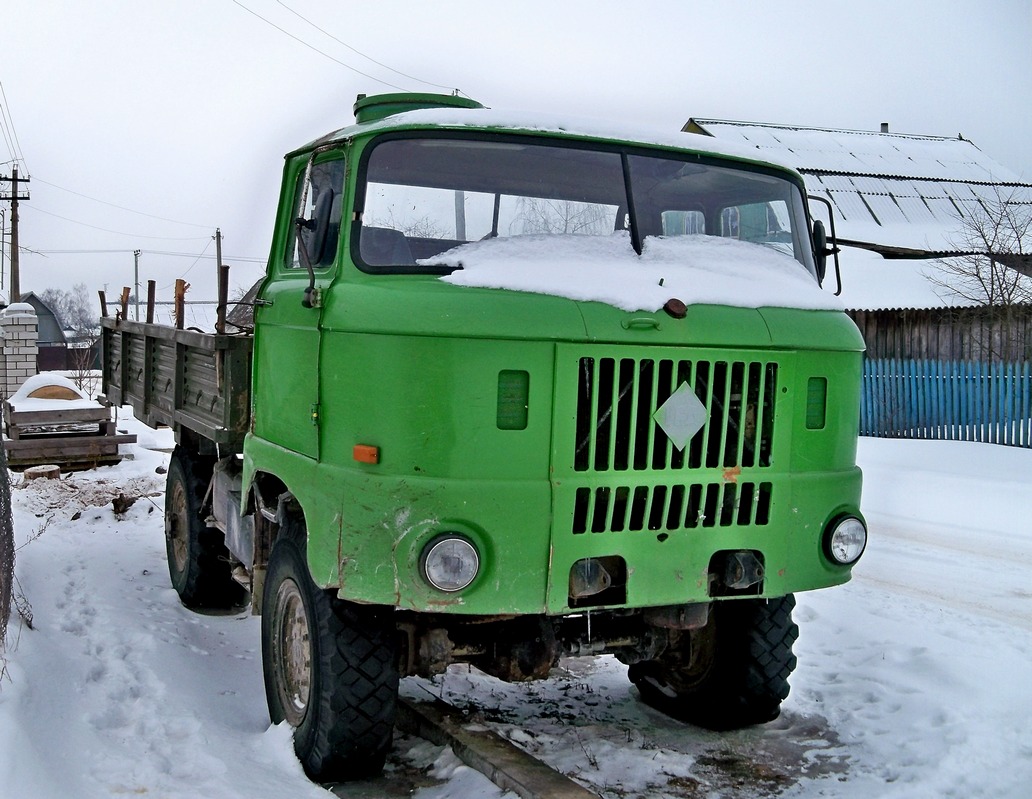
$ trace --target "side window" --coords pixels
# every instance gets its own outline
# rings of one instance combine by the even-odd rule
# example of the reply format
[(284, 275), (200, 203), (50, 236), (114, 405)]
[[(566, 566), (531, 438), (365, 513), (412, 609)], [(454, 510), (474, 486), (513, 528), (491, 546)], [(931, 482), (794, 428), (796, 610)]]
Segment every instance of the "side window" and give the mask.
[(724, 208), (720, 218), (722, 236), (736, 238), (746, 241), (765, 244), (791, 243), (789, 211), (786, 203), (782, 200), (739, 205)]
[(664, 236), (697, 235), (702, 235), (706, 233), (705, 217), (701, 211), (694, 210), (690, 211), (662, 211), (662, 232)]
[[(317, 269), (332, 266), (336, 256), (341, 224), (345, 166), (344, 159), (337, 158), (314, 163), (299, 176), (293, 218), (295, 226), (288, 253), (288, 267), (296, 269), (305, 269), (305, 262), (298, 247), (303, 246), (312, 267)], [(300, 236), (296, 235), (298, 220), (302, 220), (300, 231)]]

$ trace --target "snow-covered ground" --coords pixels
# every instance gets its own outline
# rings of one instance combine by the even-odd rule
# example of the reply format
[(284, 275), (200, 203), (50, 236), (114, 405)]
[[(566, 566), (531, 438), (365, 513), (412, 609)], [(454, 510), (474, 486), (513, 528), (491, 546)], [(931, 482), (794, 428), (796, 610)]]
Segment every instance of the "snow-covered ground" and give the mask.
[[(799, 663), (781, 719), (769, 726), (726, 734), (708, 733), (670, 720), (639, 703), (621, 665), (609, 658), (566, 661), (549, 681), (512, 686), (455, 666), (442, 680), (404, 680), (403, 691), (416, 700), (435, 695), (469, 711), (471, 722), (487, 725), (606, 797), (1025, 797), (1032, 782), (1032, 524), (1029, 514), (1032, 451), (978, 444), (864, 439), (859, 452), (865, 475), (864, 507), (873, 533), (869, 548), (848, 586), (798, 596)], [(292, 753), (288, 729), (268, 725), (261, 676), (258, 620), (247, 615), (198, 615), (183, 608), (168, 583), (162, 530), (163, 474), (169, 456), (145, 447), (170, 443), (129, 420), (141, 443), (121, 465), (49, 481), (15, 482), (13, 493), (20, 587), (32, 608), (32, 629), (12, 618), (6, 676), (0, 686), (0, 795), (6, 799), (89, 799), (138, 795), (168, 798), (273, 799), (333, 796), (330, 791), (307, 781)], [(502, 792), (442, 748), (402, 735), (390, 763), (395, 772), (428, 772), (415, 793), (418, 799), (501, 797)], [(117, 516), (111, 501), (120, 495), (138, 500)], [(338, 795), (381, 796), (376, 787), (362, 794), (334, 788)]]

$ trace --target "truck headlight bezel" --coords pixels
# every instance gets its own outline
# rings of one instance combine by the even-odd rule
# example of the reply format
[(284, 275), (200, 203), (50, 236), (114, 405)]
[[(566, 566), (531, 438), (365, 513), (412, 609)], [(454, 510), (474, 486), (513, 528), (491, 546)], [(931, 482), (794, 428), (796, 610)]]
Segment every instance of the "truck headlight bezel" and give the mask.
[(424, 547), (420, 560), (420, 570), (424, 579), (431, 587), (446, 593), (456, 593), (469, 587), (477, 577), (480, 567), (480, 556), (474, 544), (467, 537), (454, 533), (445, 533), (435, 537)]
[(830, 524), (824, 536), (824, 551), (827, 558), (838, 566), (849, 566), (855, 564), (863, 554), (866, 548), (868, 534), (866, 526), (860, 518), (850, 515), (839, 517)]

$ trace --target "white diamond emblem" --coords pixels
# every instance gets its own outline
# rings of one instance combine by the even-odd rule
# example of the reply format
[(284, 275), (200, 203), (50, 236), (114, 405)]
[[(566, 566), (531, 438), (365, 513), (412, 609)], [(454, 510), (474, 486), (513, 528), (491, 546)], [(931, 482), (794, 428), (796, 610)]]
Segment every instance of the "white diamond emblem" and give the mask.
[(707, 410), (688, 383), (684, 382), (678, 388), (654, 413), (653, 418), (657, 424), (670, 439), (677, 450), (682, 451), (698, 431), (705, 425), (707, 418)]

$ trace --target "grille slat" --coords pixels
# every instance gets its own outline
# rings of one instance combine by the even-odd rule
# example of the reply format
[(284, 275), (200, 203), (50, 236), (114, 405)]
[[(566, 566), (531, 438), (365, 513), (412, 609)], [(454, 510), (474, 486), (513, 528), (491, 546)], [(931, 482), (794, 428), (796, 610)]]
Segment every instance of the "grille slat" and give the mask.
[(666, 532), (687, 529), (741, 526), (764, 526), (768, 524), (772, 495), (771, 483), (704, 483), (650, 486), (578, 488), (576, 492), (573, 530), (574, 534), (616, 532), (636, 533), (645, 531)]
[[(778, 363), (759, 360), (684, 359), (637, 357), (580, 357), (576, 362), (576, 403), (572, 465), (574, 473), (594, 476), (594, 486), (575, 488), (572, 527), (574, 533), (633, 533), (767, 525), (771, 516), (772, 482), (757, 479), (756, 471), (771, 468), (778, 372)], [(689, 386), (705, 410), (703, 427), (680, 450), (654, 419), (656, 412), (684, 383)], [(620, 485), (599, 485), (610, 476), (620, 475)]]
[[(695, 469), (700, 468), (769, 467), (774, 424), (774, 409), (777, 368), (776, 363), (617, 358), (581, 358), (578, 368), (576, 438), (573, 459), (575, 472), (592, 472)], [(706, 423), (683, 450), (678, 450), (653, 418), (656, 411), (686, 382), (706, 409)]]

